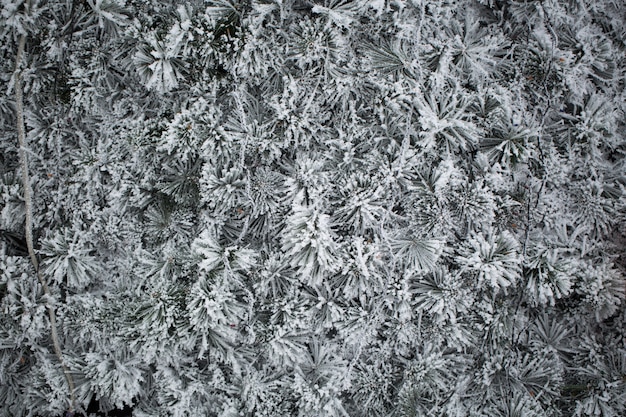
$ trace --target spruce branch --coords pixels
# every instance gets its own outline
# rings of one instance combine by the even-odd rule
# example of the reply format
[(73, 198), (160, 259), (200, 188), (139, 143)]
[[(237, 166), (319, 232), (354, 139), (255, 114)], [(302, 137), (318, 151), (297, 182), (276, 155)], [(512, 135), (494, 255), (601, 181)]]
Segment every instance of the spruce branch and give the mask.
[(26, 151), (26, 139), (24, 117), (23, 88), (22, 82), (21, 63), (25, 48), (26, 40), (26, 34), (22, 34), (19, 39), (15, 65), (14, 79), (15, 91), (17, 126), (17, 132), (19, 144), (19, 157), (22, 174), (22, 179), (24, 191), (24, 197), (26, 214), (25, 219), (25, 227), (27, 250), (33, 266), (37, 274), (38, 279), (42, 286), (46, 300), (46, 305), (50, 322), (50, 330), (54, 351), (60, 363), (70, 391), (70, 399), (69, 412), (73, 413), (75, 406), (75, 384), (68, 368), (65, 363), (59, 339), (56, 318), (56, 314), (53, 306), (51, 293), (46, 281), (42, 275), (34, 249), (33, 242), (33, 222), (32, 197), (29, 172), (28, 167), (28, 157)]

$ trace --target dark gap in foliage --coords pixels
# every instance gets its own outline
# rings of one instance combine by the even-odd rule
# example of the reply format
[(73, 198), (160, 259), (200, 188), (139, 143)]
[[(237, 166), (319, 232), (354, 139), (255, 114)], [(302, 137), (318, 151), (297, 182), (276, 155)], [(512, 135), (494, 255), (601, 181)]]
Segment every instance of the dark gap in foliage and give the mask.
[(106, 411), (101, 411), (101, 405), (94, 394), (84, 414), (78, 413), (72, 413), (66, 412), (63, 417), (90, 417), (94, 416), (101, 417), (132, 417), (133, 413), (132, 412), (133, 408), (126, 405), (121, 409), (116, 408)]

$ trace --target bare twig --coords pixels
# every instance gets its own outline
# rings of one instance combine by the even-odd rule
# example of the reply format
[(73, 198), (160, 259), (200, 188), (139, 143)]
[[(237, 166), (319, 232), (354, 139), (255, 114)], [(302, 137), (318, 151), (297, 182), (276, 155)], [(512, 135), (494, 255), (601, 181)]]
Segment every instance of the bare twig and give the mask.
[(22, 177), (26, 214), (25, 227), (27, 248), (29, 256), (45, 295), (45, 301), (50, 322), (51, 339), (52, 339), (54, 351), (60, 363), (70, 391), (70, 397), (69, 412), (73, 413), (75, 406), (75, 385), (70, 372), (64, 360), (58, 334), (55, 309), (52, 304), (52, 298), (50, 290), (45, 279), (43, 278), (36, 255), (34, 251), (33, 238), (33, 224), (32, 195), (28, 165), (28, 157), (26, 151), (26, 136), (24, 118), (23, 87), (22, 80), (21, 63), (25, 48), (26, 40), (26, 35), (22, 34), (19, 39), (15, 65), (14, 81), (17, 119), (17, 132), (19, 144), (19, 155)]

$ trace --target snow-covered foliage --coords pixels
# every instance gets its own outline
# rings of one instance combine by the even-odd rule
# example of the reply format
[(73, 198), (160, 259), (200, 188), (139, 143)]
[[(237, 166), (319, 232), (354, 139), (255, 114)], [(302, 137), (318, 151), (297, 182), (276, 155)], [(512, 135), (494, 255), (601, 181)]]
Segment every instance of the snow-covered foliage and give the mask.
[[(71, 408), (68, 382), (52, 342), (51, 330), (58, 327), (64, 365), (75, 378), (75, 408), (82, 413), (95, 395), (104, 411), (129, 405), (136, 416), (617, 416), (626, 414), (626, 19), (621, 2), (606, 0), (372, 0), (203, 0), (178, 1), (98, 0), (79, 1), (3, 0), (0, 12), (0, 76), (5, 87), (0, 98), (0, 416), (58, 416)], [(33, 241), (40, 269), (36, 272), (26, 249), (25, 210), (16, 127), (16, 77), (23, 79), (24, 113), (33, 202)], [(16, 69), (18, 42), (25, 37), (24, 56)], [(55, 310), (57, 321), (51, 324), (47, 308)], [(37, 272), (50, 288), (45, 296)]]

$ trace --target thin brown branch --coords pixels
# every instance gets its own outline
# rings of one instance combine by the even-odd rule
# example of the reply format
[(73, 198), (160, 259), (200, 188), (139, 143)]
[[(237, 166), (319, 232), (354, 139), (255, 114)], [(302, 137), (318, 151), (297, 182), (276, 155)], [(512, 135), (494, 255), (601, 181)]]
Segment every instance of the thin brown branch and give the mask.
[(75, 385), (71, 374), (64, 360), (58, 333), (55, 309), (51, 301), (52, 299), (50, 290), (41, 272), (37, 258), (34, 250), (33, 239), (33, 225), (32, 194), (28, 164), (28, 157), (26, 151), (26, 135), (24, 119), (23, 85), (22, 80), (21, 63), (25, 48), (26, 40), (26, 35), (22, 34), (19, 39), (15, 67), (14, 79), (17, 121), (17, 130), (19, 145), (19, 155), (24, 194), (26, 214), (25, 227), (27, 248), (31, 261), (44, 292), (46, 305), (50, 322), (51, 339), (52, 339), (54, 351), (60, 363), (70, 391), (70, 398), (69, 411), (73, 412), (75, 408)]

